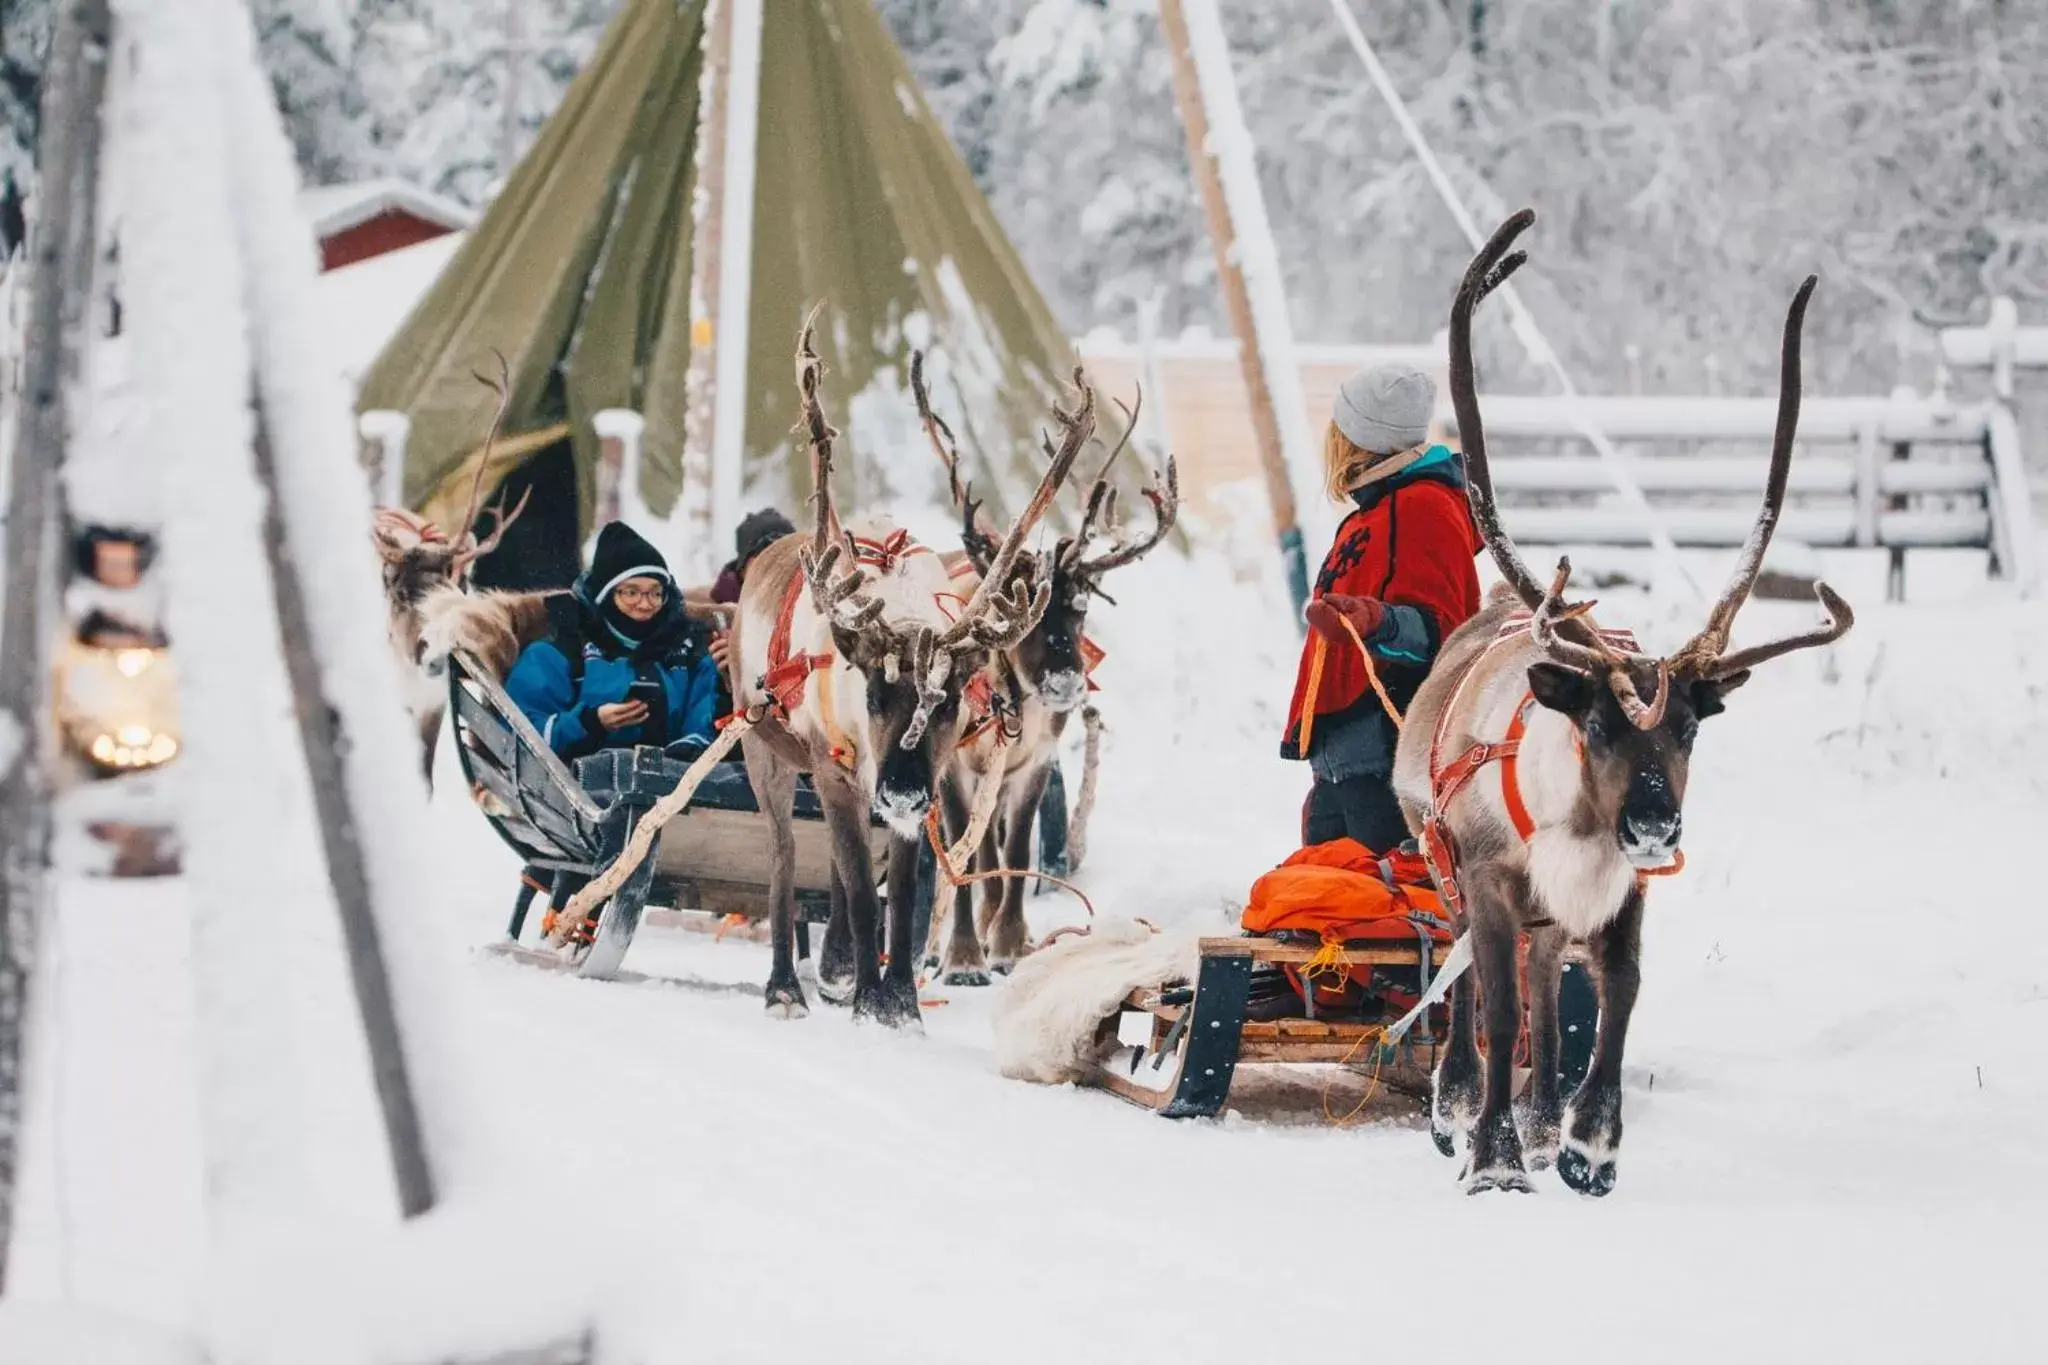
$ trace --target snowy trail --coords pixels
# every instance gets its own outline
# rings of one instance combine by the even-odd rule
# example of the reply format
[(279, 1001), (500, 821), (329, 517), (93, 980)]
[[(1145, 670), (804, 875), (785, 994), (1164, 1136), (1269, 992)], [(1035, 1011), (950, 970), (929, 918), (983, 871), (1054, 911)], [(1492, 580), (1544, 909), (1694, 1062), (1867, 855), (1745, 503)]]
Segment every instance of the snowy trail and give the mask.
[[(774, 1023), (748, 991), (767, 975), (764, 948), (650, 929), (627, 960), (643, 984), (586, 983), (478, 953), (459, 982), (492, 1049), (477, 1066), (478, 1091), (510, 1102), (479, 1182), (550, 1226), (561, 1264), (532, 1273), (601, 1285), (608, 1361), (784, 1360), (792, 1353), (875, 1361), (913, 1348), (960, 1360), (1269, 1360), (1345, 1342), (1413, 1354), (1432, 1340), (1510, 1339), (1526, 1360), (2039, 1360), (2048, 1332), (2028, 1314), (2034, 1232), (2048, 1208), (2034, 1174), (2048, 1099), (2048, 928), (2025, 868), (2048, 807), (2048, 624), (2032, 605), (1884, 609), (1866, 592), (1862, 626), (1831, 656), (1789, 662), (1739, 694), (1701, 738), (1687, 815), (1688, 875), (1658, 886), (1646, 934), (1645, 987), (1630, 1045), (1627, 1142), (1615, 1196), (1585, 1202), (1545, 1175), (1535, 1197), (1467, 1199), (1412, 1118), (1333, 1130), (1313, 1081), (1244, 1097), (1254, 1115), (1172, 1124), (1097, 1092), (1027, 1086), (997, 1077), (988, 1061), (990, 992), (952, 990), (919, 1039), (861, 1027), (816, 999), (809, 1020)], [(1217, 915), (1290, 845), (1304, 777), (1269, 756), (1292, 641), (1218, 565), (1205, 561), (1119, 585), (1124, 606), (1094, 624), (1110, 649), (1103, 800), (1084, 883), (1107, 913)], [(443, 927), (481, 945), (500, 931), (517, 870), (462, 794), (450, 760), (434, 810), (436, 846), (467, 871)], [(86, 990), (81, 970), (148, 972), (150, 938), (113, 963), (105, 946), (132, 924), (107, 898), (67, 905), (67, 1030), (88, 1040), (109, 1028), (106, 985)], [(167, 1286), (138, 1303), (117, 1260), (73, 1265), (73, 1291), (141, 1314), (170, 1312)], [(133, 1096), (132, 1126), (190, 1104), (162, 1073)], [(175, 993), (157, 988), (114, 1026), (176, 1031)], [(1028, 902), (1039, 931), (1080, 916), (1073, 902), (1053, 895)], [(1504, 1313), (1463, 1310), (1483, 1276), (1502, 1285)], [(1759, 603), (1743, 623), (1759, 634), (1803, 609)], [(1636, 609), (1651, 644), (1683, 628)]]

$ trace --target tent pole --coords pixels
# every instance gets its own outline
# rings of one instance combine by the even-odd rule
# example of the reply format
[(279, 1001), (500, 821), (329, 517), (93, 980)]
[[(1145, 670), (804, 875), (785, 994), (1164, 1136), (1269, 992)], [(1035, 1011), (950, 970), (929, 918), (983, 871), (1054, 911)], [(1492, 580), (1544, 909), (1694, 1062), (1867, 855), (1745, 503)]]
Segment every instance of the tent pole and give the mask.
[(708, 0), (701, 69), (692, 218), (689, 359), (685, 379), (682, 487), (674, 518), (679, 523), (678, 569), (689, 583), (709, 581), (717, 561), (712, 552), (714, 410), (721, 296), (721, 257), (734, 0)]
[(1161, 25), (1172, 64), (1173, 90), (1208, 225), (1226, 306), (1236, 338), (1266, 485), (1298, 629), (1309, 588), (1302, 516), (1305, 504), (1312, 518), (1322, 510), (1310, 472), (1314, 462), (1282, 281), (1214, 0), (1160, 0)]
[(724, 137), (719, 266), (717, 293), (709, 522), (712, 546), (729, 544), (739, 521), (746, 433), (749, 334), (763, 16), (763, 0), (717, 0), (730, 10), (730, 45)]

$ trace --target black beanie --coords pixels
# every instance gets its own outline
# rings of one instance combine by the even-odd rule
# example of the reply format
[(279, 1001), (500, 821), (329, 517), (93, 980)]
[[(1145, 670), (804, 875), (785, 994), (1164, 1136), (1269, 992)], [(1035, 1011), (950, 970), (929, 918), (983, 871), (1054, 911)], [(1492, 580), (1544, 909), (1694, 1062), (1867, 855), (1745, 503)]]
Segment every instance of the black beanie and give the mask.
[(739, 524), (736, 533), (736, 563), (742, 567), (774, 541), (796, 532), (793, 523), (776, 509), (768, 508), (749, 515)]
[(591, 606), (603, 606), (621, 581), (634, 577), (645, 576), (660, 579), (665, 585), (672, 584), (672, 576), (662, 555), (653, 545), (624, 522), (615, 521), (605, 525), (599, 533), (591, 566), (586, 578)]

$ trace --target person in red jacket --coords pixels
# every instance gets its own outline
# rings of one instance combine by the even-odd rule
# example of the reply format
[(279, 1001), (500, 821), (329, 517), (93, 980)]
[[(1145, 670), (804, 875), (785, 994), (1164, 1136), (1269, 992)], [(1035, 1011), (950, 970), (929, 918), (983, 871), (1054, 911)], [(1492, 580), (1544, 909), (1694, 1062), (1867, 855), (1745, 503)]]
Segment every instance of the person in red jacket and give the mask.
[(1326, 484), (1331, 499), (1355, 504), (1334, 538), (1304, 612), (1309, 625), (1281, 751), (1283, 758), (1308, 761), (1315, 779), (1304, 813), (1303, 842), (1309, 846), (1348, 836), (1376, 852), (1392, 849), (1409, 835), (1390, 783), (1397, 730), (1369, 681), (1360, 641), (1392, 702), (1405, 711), (1447, 636), (1479, 610), (1480, 596), (1474, 558), (1481, 547), (1468, 507), (1462, 468), (1453, 452), (1427, 438), (1436, 395), (1434, 381), (1413, 367), (1388, 363), (1354, 375), (1340, 387), (1325, 442)]

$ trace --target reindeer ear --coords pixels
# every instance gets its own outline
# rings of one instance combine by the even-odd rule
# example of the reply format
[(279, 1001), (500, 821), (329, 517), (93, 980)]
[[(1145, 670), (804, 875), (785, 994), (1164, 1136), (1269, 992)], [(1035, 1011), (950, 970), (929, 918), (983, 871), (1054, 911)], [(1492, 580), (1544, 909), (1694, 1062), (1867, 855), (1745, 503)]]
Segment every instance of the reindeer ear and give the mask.
[(1590, 709), (1596, 698), (1597, 683), (1592, 676), (1580, 670), (1550, 661), (1542, 661), (1530, 665), (1527, 675), (1531, 693), (1537, 702), (1547, 708), (1572, 717), (1583, 715)]
[(1691, 697), (1696, 717), (1703, 720), (1726, 711), (1725, 699), (1728, 694), (1748, 681), (1751, 676), (1750, 670), (1741, 670), (1725, 678), (1697, 681), (1692, 684)]

